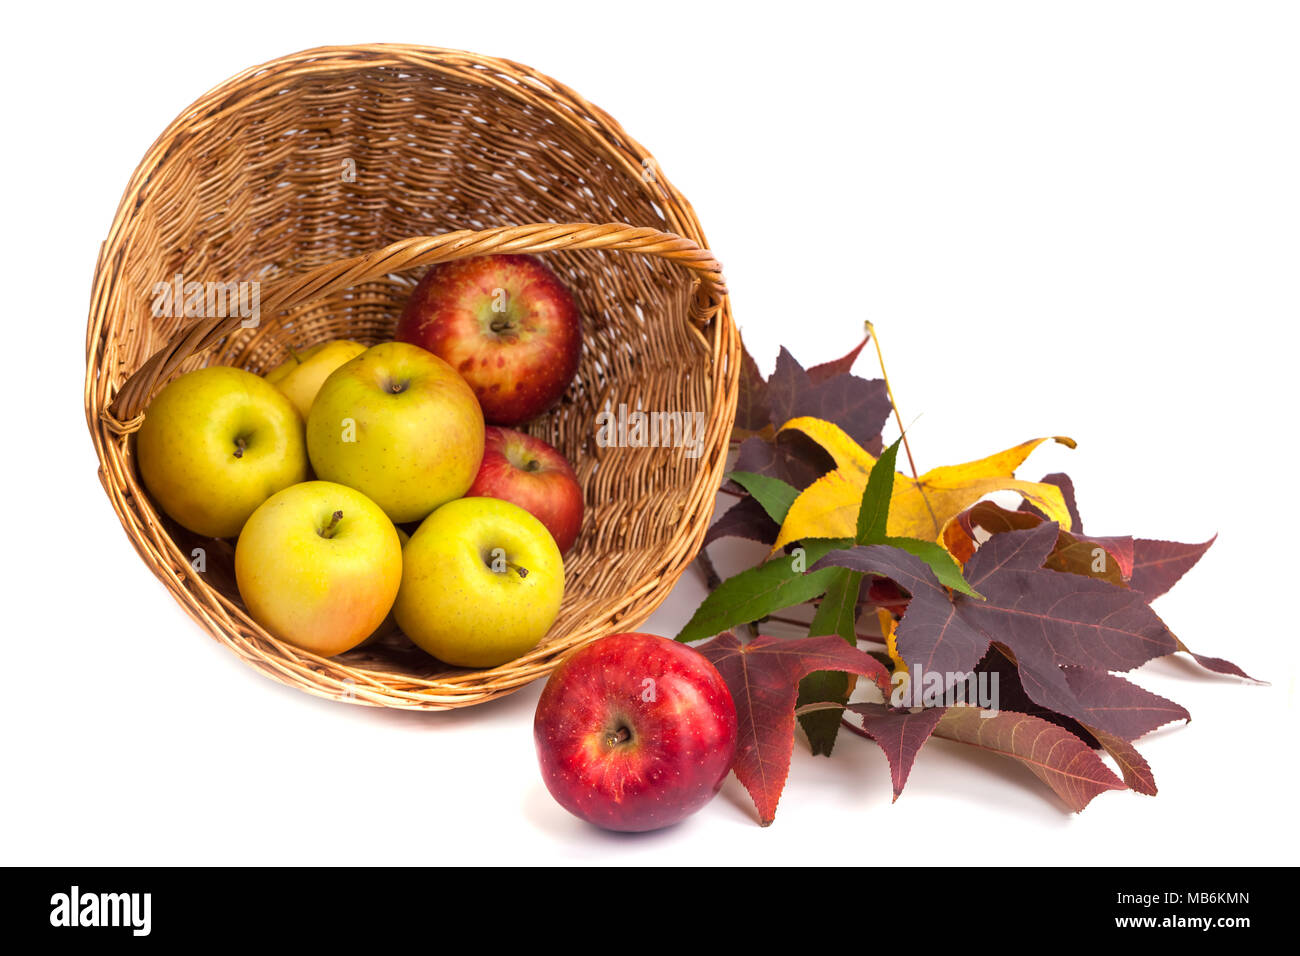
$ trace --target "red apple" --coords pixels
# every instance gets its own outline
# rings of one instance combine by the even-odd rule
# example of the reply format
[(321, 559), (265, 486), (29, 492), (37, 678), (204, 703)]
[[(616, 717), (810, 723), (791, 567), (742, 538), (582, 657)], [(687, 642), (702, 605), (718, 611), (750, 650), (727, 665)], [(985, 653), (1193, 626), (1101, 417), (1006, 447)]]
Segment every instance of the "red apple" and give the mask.
[(544, 780), (555, 800), (578, 817), (610, 830), (643, 831), (672, 825), (705, 805), (718, 792), (736, 756), (737, 716), (730, 692), (716, 668), (697, 651), (668, 639), (644, 633), (625, 633), (608, 636), (585, 646), (566, 658), (552, 673), (540, 697), (534, 723), (534, 738)]
[(582, 340), (580, 315), (570, 291), (539, 258), (523, 255), (495, 255), (463, 259), (432, 266), (413, 291), (398, 322), (395, 339), (427, 348), (457, 369), (474, 390), (489, 424), (514, 425), (533, 419), (553, 405), (567, 389), (578, 369)]
[(563, 455), (543, 440), (521, 432), (489, 426), (485, 431), (485, 453), (476, 478), (467, 493), (466, 497), (492, 497), (509, 501), (527, 510), (549, 530), (562, 555), (570, 550), (580, 531), (584, 505), (582, 491), (573, 470)]

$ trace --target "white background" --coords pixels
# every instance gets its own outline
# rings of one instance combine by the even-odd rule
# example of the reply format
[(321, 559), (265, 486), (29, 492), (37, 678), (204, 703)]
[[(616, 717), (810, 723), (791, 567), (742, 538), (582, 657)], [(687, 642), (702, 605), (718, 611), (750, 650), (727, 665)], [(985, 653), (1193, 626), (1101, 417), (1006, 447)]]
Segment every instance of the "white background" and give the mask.
[[(417, 3), (223, 4), (11, 9), (4, 138), (10, 367), (2, 378), (7, 421), (4, 478), (5, 693), (1, 697), (0, 859), (9, 864), (143, 864), (568, 862), (661, 863), (1257, 863), (1295, 861), (1294, 363), (1300, 299), (1300, 26), (1293, 6), (1263, 3), (685, 4)], [(783, 343), (808, 365), (840, 355), (857, 341), (863, 318), (876, 322), (921, 469), (972, 459), (1038, 435), (1073, 435), (1078, 451), (1045, 446), (1020, 473), (1029, 479), (1063, 468), (1073, 474), (1088, 531), (1219, 543), (1157, 608), (1189, 647), (1235, 660), (1269, 687), (1205, 674), (1181, 662), (1159, 661), (1137, 672), (1138, 683), (1187, 705), (1195, 719), (1140, 741), (1161, 786), (1158, 798), (1108, 792), (1075, 816), (1021, 766), (938, 740), (922, 751), (903, 797), (891, 806), (886, 759), (871, 743), (847, 735), (830, 761), (798, 748), (775, 825), (762, 830), (734, 778), (705, 810), (669, 831), (632, 837), (602, 833), (567, 815), (544, 791), (532, 752), (531, 721), (538, 684), (491, 705), (440, 715), (387, 712), (322, 701), (259, 677), (192, 623), (137, 558), (100, 487), (82, 408), (85, 324), (94, 259), (131, 171), (164, 125), (204, 91), (251, 64), (314, 45), (380, 41), (452, 46), (520, 60), (560, 79), (615, 115), (692, 201), (723, 264), (746, 341), (766, 373)], [(689, 571), (646, 629), (673, 635), (705, 593)], [(857, 371), (876, 374), (868, 352)]]

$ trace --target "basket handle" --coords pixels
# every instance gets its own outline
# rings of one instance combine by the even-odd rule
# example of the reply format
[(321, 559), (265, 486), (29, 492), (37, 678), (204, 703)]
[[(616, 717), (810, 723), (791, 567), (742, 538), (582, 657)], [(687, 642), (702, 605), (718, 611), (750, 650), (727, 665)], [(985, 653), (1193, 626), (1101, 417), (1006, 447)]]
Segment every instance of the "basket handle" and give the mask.
[[(577, 249), (603, 249), (642, 253), (675, 262), (695, 273), (697, 284), (689, 308), (688, 319), (699, 328), (706, 326), (720, 308), (727, 291), (720, 266), (710, 251), (682, 236), (621, 223), (593, 224), (540, 223), (475, 231), (461, 230), (436, 236), (414, 237), (399, 241), (365, 255), (340, 260), (275, 283), (261, 299), (261, 310), (272, 315), (378, 276), (422, 266), (486, 254), (527, 253)], [(100, 415), (108, 428), (119, 435), (135, 432), (143, 421), (143, 411), (156, 388), (186, 359), (217, 344), (242, 324), (238, 316), (203, 318), (179, 330), (123, 383), (112, 404)]]

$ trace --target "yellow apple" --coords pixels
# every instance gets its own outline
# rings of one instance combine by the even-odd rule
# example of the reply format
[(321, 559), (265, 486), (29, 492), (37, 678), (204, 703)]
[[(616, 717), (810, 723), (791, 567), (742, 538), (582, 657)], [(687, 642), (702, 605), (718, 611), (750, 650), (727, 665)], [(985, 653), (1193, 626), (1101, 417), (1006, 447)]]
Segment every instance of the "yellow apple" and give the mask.
[(378, 504), (395, 523), (419, 521), (439, 506), (466, 493), (475, 478), (483, 456), (485, 428), (482, 413), (472, 390), (451, 366), (419, 346), (392, 342), (374, 346), (335, 370), (324, 382), (308, 415), (306, 432), (309, 456), (317, 477), (358, 489)]
[(235, 564), (237, 586), (250, 615), (273, 635), (289, 643), (322, 656), (333, 656), (357, 646), (379, 627), (391, 610), (401, 580), (402, 550), (397, 530), (381, 509), (360, 492), (332, 482), (314, 481), (299, 483), (270, 497), (248, 520), (236, 545)]
[(151, 403), (136, 437), (136, 455), (143, 483), (162, 510), (188, 530), (209, 537), (235, 537), (254, 510), (273, 494), (307, 477), (308, 462), (301, 417), (287, 398), (257, 375), (230, 366), (212, 366), (188, 372), (164, 387)]
[(354, 341), (342, 339), (320, 343), (300, 351), (290, 351), (290, 358), (265, 374), (265, 380), (274, 385), (291, 400), (305, 421), (321, 385), (336, 368), (365, 351), (366, 346)]
[(400, 628), (415, 644), (447, 664), (487, 669), (509, 662), (535, 647), (549, 630), (559, 612), (564, 590), (564, 562), (551, 534), (541, 522), (519, 506), (497, 498), (475, 497), (454, 500), (438, 508), (421, 524), (404, 549), (402, 580), (393, 612)]
[[(390, 634), (397, 629), (395, 615), (391, 610), (377, 629), (356, 646), (361, 647), (369, 645)], [(400, 543), (403, 549), (411, 536), (401, 527), (396, 528)]]

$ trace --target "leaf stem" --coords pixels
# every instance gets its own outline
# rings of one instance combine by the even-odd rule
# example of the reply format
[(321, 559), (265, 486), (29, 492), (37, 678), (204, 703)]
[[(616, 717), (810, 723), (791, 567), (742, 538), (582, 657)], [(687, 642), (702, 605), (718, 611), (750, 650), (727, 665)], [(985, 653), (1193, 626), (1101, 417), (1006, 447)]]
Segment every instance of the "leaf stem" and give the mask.
[(935, 526), (936, 536), (943, 530), (919, 480), (919, 476), (910, 447), (907, 430), (893, 392), (886, 368), (881, 345), (873, 323), (867, 319), (864, 323), (867, 332), (871, 339), (876, 352), (892, 409), (899, 425), (902, 440), (913, 478)]
[[(765, 621), (773, 621), (793, 625), (805, 630), (811, 625), (812, 621), (803, 621), (788, 617), (772, 614), (763, 619)], [(875, 636), (855, 631), (855, 635), (858, 641), (879, 645), (883, 647), (887, 646), (883, 640)]]

